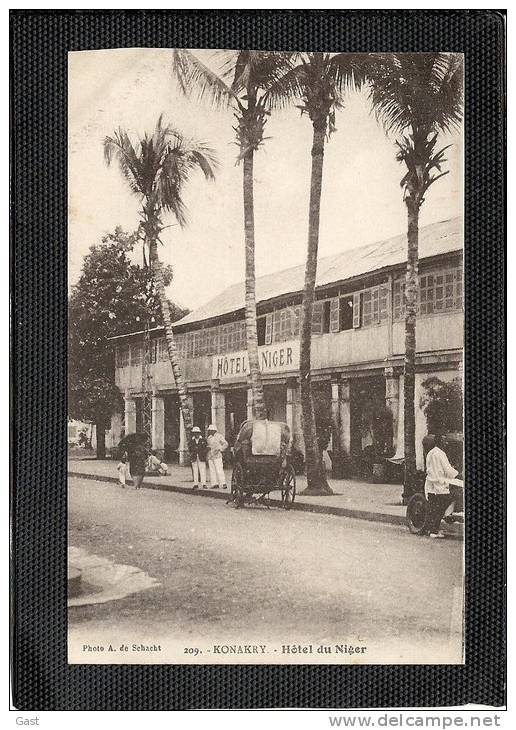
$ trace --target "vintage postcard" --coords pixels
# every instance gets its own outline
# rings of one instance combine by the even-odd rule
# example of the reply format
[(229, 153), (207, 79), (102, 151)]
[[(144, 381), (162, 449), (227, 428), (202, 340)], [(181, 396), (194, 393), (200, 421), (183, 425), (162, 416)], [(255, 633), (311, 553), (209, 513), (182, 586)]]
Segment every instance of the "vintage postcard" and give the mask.
[(464, 58), (455, 53), (370, 54), (228, 50), (136, 48), (69, 52), (68, 527), (68, 659), (73, 664), (456, 664), (464, 663), (463, 298), (463, 174)]

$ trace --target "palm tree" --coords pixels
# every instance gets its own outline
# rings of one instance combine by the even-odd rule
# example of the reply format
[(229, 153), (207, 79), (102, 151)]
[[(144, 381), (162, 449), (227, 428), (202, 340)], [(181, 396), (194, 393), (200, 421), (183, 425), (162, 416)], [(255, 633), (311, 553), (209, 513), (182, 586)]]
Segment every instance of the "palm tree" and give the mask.
[(332, 54), (311, 52), (298, 54), (298, 63), (278, 80), (270, 94), (272, 106), (280, 106), (297, 98), (301, 98), (300, 113), (308, 115), (313, 127), (313, 133), (311, 154), (312, 159), (308, 224), (308, 241), (303, 294), (300, 333), (300, 384), (307, 484), (304, 494), (311, 495), (331, 494), (332, 490), (327, 483), (318, 442), (311, 383), (311, 351), (312, 317), (317, 270), (320, 212), (325, 141), (335, 130), (335, 111), (344, 107), (343, 96), (347, 89), (361, 85), (364, 77), (364, 60), (360, 54)]
[(371, 81), (370, 98), (378, 119), (388, 133), (396, 136), (397, 160), (405, 165), (408, 170), (400, 182), (407, 211), (407, 264), (405, 290), (405, 350), (404, 373), (404, 444), (405, 466), (403, 499), (405, 503), (414, 491), (416, 471), (415, 436), (415, 386), (416, 318), (418, 283), (418, 247), (419, 213), (429, 187), (448, 172), (441, 169), (446, 160), (444, 154), (450, 145), (437, 150), (439, 135), (459, 128), (463, 113), (463, 58), (461, 54), (449, 53), (409, 53), (405, 54), (380, 54), (372, 59), (370, 70)]
[(267, 417), (261, 373), (259, 363), (256, 312), (254, 189), (254, 153), (263, 145), (265, 125), (269, 114), (268, 106), (269, 90), (288, 66), (291, 55), (276, 52), (250, 51), (219, 52), (218, 57), (223, 62), (220, 76), (204, 64), (192, 52), (185, 50), (175, 50), (174, 55), (174, 68), (181, 88), (186, 95), (196, 92), (199, 99), (207, 99), (215, 108), (232, 108), (236, 119), (234, 129), (239, 150), (237, 162), (243, 161), (243, 192), (245, 259), (245, 314), (247, 347), (249, 362), (249, 371), (253, 396), (253, 410), (256, 418), (263, 419)]
[(104, 139), (104, 153), (107, 166), (116, 158), (122, 174), (134, 195), (141, 201), (140, 219), (140, 231), (144, 246), (147, 250), (165, 329), (168, 354), (177, 388), (185, 428), (189, 437), (193, 422), (188, 400), (188, 391), (179, 363), (161, 262), (158, 255), (158, 242), (164, 226), (162, 218), (164, 213), (172, 213), (180, 227), (187, 225), (187, 214), (182, 197), (184, 187), (193, 171), (201, 170), (207, 180), (214, 179), (214, 172), (218, 164), (214, 151), (204, 143), (188, 140), (177, 130), (169, 126), (164, 126), (160, 115), (152, 135), (146, 134), (135, 145), (125, 130), (120, 129)]

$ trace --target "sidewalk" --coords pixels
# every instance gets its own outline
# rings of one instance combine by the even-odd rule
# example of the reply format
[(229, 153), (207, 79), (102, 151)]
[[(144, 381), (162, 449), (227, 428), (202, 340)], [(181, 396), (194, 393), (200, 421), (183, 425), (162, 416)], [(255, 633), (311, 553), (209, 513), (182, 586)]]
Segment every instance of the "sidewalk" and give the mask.
[[(405, 508), (401, 503), (402, 484), (373, 484), (354, 480), (340, 479), (328, 479), (335, 495), (320, 497), (309, 497), (299, 495), (306, 485), (306, 477), (297, 475), (296, 482), (297, 496), (291, 509), (331, 514), (399, 525), (405, 524)], [(192, 490), (192, 476), (190, 468), (171, 464), (167, 477), (146, 476), (144, 482), (145, 488), (192, 494), (201, 497), (217, 498), (226, 500), (229, 491), (230, 475), (227, 469), (228, 490)], [(117, 482), (116, 461), (100, 461), (90, 458), (68, 461), (68, 475), (104, 481)], [(271, 492), (271, 505), (278, 504), (279, 492)]]

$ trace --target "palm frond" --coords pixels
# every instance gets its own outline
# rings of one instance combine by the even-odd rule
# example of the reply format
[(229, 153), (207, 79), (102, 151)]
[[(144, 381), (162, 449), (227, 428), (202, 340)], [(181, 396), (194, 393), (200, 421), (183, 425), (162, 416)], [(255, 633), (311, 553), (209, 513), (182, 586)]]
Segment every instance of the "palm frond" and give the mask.
[(121, 171), (126, 181), (129, 185), (133, 193), (137, 195), (143, 193), (143, 182), (142, 171), (139, 156), (125, 130), (119, 129), (110, 136), (105, 137), (103, 145), (105, 162), (109, 167), (114, 158), (117, 160)]
[(173, 56), (173, 69), (182, 91), (187, 97), (196, 93), (198, 100), (207, 100), (216, 108), (227, 108), (233, 102), (238, 102), (237, 96), (221, 77), (204, 64), (190, 51), (183, 49), (175, 49)]
[(205, 143), (187, 139), (176, 129), (163, 123), (163, 117), (159, 116), (152, 134), (145, 133), (137, 145), (133, 145), (126, 131), (120, 129), (104, 141), (104, 153), (106, 162), (109, 166), (116, 155), (122, 173), (129, 183), (134, 194), (142, 199), (141, 224), (147, 235), (157, 238), (163, 227), (160, 216), (162, 210), (172, 212), (180, 225), (184, 227), (187, 223), (187, 212), (182, 198), (183, 190), (193, 172), (200, 170), (207, 180), (213, 180), (218, 166), (218, 159), (214, 150)]
[(461, 54), (449, 53), (410, 53), (408, 54), (379, 54), (370, 67), (370, 87), (369, 94), (377, 119), (384, 127), (388, 133), (398, 134), (409, 128), (424, 131), (428, 134), (433, 131), (448, 132), (460, 125), (463, 113), (463, 60)]
[(303, 98), (303, 90), (306, 86), (306, 72), (304, 63), (286, 63), (284, 72), (279, 74), (272, 81), (264, 94), (263, 101), (264, 107), (270, 110), (277, 109), (282, 109), (294, 102)]
[(339, 93), (341, 95), (348, 91), (353, 91), (361, 88), (367, 80), (369, 64), (369, 54), (345, 53), (338, 53), (328, 57), (325, 64), (328, 74)]

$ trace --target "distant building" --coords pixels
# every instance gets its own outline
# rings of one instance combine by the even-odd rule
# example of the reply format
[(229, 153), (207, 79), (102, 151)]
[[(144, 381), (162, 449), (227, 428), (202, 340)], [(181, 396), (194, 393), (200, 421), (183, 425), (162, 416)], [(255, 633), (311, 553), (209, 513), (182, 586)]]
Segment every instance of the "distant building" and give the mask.
[[(358, 455), (371, 440), (367, 415), (386, 408), (392, 413), (392, 448), (403, 449), (404, 282), (406, 261), (406, 235), (384, 241), (356, 248), (319, 260), (312, 329), (312, 377), (318, 415), (331, 424), (333, 450), (348, 458)], [(248, 380), (244, 314), (244, 283), (229, 287), (218, 296), (174, 324), (177, 344), (193, 407), (194, 423), (204, 428), (212, 420), (232, 440), (241, 422), (252, 415), (252, 394)], [(416, 399), (416, 435), (418, 466), (423, 467), (421, 441), (426, 432), (426, 421), (418, 406), (422, 380), (434, 374), (446, 381), (460, 375), (463, 345), (463, 232), (459, 218), (426, 226), (420, 230), (419, 298), (417, 328)], [(294, 446), (303, 451), (298, 379), (300, 309), (305, 266), (298, 266), (257, 279), (257, 328), (266, 405), (270, 419), (286, 421), (292, 429)], [(153, 389), (153, 448), (185, 453), (186, 445), (179, 404), (162, 328), (151, 330), (151, 366)], [(111, 339), (116, 351), (116, 382), (125, 398), (125, 432), (135, 431), (141, 421), (143, 332), (137, 332)]]

